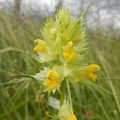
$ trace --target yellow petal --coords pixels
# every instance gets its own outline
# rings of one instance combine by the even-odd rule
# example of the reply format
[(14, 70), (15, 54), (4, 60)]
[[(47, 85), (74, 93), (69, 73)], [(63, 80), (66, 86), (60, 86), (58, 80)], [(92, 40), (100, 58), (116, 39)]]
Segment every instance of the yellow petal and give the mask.
[(88, 73), (87, 76), (89, 79), (95, 82), (97, 78), (97, 75), (92, 73)]
[(73, 114), (69, 116), (68, 120), (77, 120), (76, 116)]
[(100, 71), (100, 66), (96, 64), (91, 64), (87, 66), (87, 71), (90, 73), (92, 73), (96, 71)]

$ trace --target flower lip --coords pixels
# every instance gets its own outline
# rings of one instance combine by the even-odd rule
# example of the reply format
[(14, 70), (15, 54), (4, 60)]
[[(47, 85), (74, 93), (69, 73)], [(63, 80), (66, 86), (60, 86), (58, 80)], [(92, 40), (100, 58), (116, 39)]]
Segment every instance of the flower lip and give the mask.
[(100, 71), (100, 66), (96, 64), (91, 64), (87, 66), (87, 71), (90, 72)]
[(96, 64), (91, 64), (87, 66), (87, 72), (86, 76), (91, 80), (94, 81), (96, 81), (98, 73), (100, 72), (100, 66)]

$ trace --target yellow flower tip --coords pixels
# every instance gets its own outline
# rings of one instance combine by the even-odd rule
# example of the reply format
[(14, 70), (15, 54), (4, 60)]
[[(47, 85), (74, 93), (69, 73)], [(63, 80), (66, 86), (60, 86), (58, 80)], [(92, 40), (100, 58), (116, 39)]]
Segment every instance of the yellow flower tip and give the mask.
[(54, 70), (49, 70), (46, 75), (47, 76), (47, 80), (43, 83), (44, 85), (45, 86), (49, 88), (49, 89), (53, 89), (57, 87), (59, 82), (59, 78), (57, 72)]
[(90, 73), (96, 73), (100, 71), (100, 66), (96, 64), (91, 64), (87, 66), (87, 71)]
[(100, 71), (100, 66), (95, 64), (90, 64), (92, 65), (88, 65), (87, 68), (87, 75), (86, 75), (90, 80), (95, 81), (96, 81), (97, 77), (97, 75)]
[(68, 120), (77, 120), (76, 116), (73, 114), (69, 116)]
[(66, 46), (63, 47), (63, 51), (64, 49), (63, 54), (63, 55), (66, 59), (70, 59), (70, 60), (75, 58), (77, 54), (74, 52), (73, 42), (71, 41), (69, 41)]
[(35, 51), (38, 52), (36, 51), (43, 53), (45, 53), (47, 51), (47, 47), (44, 41), (39, 39), (36, 39), (34, 43), (35, 43), (34, 51)]

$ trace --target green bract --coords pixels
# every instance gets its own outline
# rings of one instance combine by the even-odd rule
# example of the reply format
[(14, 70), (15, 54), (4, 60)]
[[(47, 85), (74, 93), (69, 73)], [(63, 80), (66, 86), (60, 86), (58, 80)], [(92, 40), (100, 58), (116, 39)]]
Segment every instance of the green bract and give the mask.
[(53, 58), (49, 60), (54, 60), (56, 59), (62, 62), (62, 65), (64, 61), (63, 56), (63, 46), (64, 46), (70, 41), (72, 41), (74, 45), (75, 48), (76, 46), (76, 51), (80, 57), (78, 61), (76, 61), (74, 62), (80, 63), (81, 60), (80, 60), (83, 56), (83, 52), (87, 51), (86, 50), (86, 46), (87, 44), (86, 39), (85, 30), (83, 26), (83, 19), (82, 15), (81, 17), (77, 19), (73, 19), (70, 15), (70, 14), (69, 10), (60, 9), (57, 14), (55, 18), (56, 19), (50, 18), (48, 18), (45, 23), (45, 25), (42, 31), (42, 37), (49, 49), (51, 54), (51, 55), (48, 57)]

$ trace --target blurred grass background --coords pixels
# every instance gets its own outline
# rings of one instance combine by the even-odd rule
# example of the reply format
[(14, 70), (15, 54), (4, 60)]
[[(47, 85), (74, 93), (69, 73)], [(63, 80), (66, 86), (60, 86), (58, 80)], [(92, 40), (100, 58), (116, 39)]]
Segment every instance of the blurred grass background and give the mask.
[[(39, 63), (35, 60), (35, 54), (33, 50), (34, 44), (34, 39), (40, 38), (40, 30), (42, 26), (41, 22), (35, 22), (32, 16), (25, 17), (19, 16), (9, 15), (2, 11), (0, 11), (0, 120), (49, 120), (53, 119), (56, 120), (56, 115), (57, 111), (48, 106), (46, 94), (43, 94), (39, 89), (39, 85), (37, 82), (30, 78), (16, 76), (17, 73), (32, 74), (38, 71), (38, 67)], [(98, 63), (101, 67), (101, 72), (97, 83), (93, 83), (89, 82), (86, 84), (80, 85), (76, 84), (70, 87), (73, 89), (72, 94), (75, 113), (79, 120), (120, 120), (120, 77), (120, 66), (119, 68), (120, 60), (120, 53), (119, 55), (120, 47), (119, 34), (110, 28), (106, 35), (105, 30), (101, 28), (96, 30), (87, 29), (87, 37), (90, 47), (91, 54), (90, 59), (90, 63)], [(52, 115), (55, 118), (51, 118)]]

